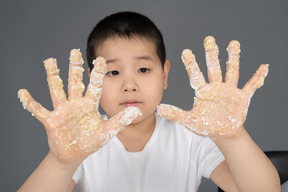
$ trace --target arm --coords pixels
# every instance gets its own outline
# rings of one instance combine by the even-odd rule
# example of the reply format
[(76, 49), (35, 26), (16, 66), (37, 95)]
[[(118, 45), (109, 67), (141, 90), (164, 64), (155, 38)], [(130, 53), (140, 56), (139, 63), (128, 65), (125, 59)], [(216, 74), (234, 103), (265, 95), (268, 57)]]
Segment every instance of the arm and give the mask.
[[(261, 65), (252, 78), (246, 84), (242, 90), (237, 88), (239, 76), (239, 66), (240, 44), (236, 41), (231, 41), (227, 48), (229, 57), (227, 63), (227, 71), (224, 83), (222, 79), (222, 73), (218, 58), (218, 48), (214, 38), (210, 36), (205, 38), (204, 43), (208, 72), (209, 83), (207, 83), (196, 62), (195, 57), (190, 50), (183, 50), (182, 59), (186, 67), (190, 80), (191, 87), (195, 90), (195, 96), (193, 108), (189, 111), (184, 111), (173, 106), (165, 105), (161, 105), (157, 108), (159, 114), (179, 123), (198, 135), (207, 136), (213, 139), (227, 160), (221, 164), (212, 172), (211, 179), (224, 188), (229, 187), (243, 191), (257, 191), (273, 189), (274, 191), (280, 188), (279, 177), (274, 167), (265, 155), (253, 141), (243, 127), (247, 114), (251, 98), (258, 87), (261, 87), (268, 72), (268, 65)], [(233, 182), (228, 184), (226, 180)]]
[[(280, 191), (280, 182), (278, 174), (276, 170), (271, 162), (266, 156), (263, 152), (256, 144), (249, 135), (245, 129), (242, 129), (238, 137), (232, 140), (219, 139), (215, 141), (216, 145), (218, 146), (225, 158), (232, 177), (239, 191), (274, 191)], [(216, 170), (214, 174), (212, 171), (211, 178), (218, 186), (225, 190), (227, 180), (217, 180), (217, 175), (225, 174), (222, 169)]]
[(60, 162), (59, 161), (59, 160), (55, 158), (51, 151), (47, 155), (40, 164), (34, 171), (21, 187), (18, 191), (20, 192), (29, 191), (65, 191), (69, 192), (68, 191), (72, 192), (73, 189), (75, 184), (73, 183), (72, 178), (73, 175), (77, 168), (79, 164), (77, 163), (69, 165), (64, 164)]
[(85, 96), (82, 95), (85, 87), (82, 82), (83, 62), (82, 56), (80, 50), (72, 50), (70, 56), (69, 78), (68, 91), (68, 99), (63, 89), (62, 81), (59, 76), (59, 72), (55, 58), (48, 59), (44, 62), (47, 73), (47, 78), (54, 110), (55, 111), (48, 111), (32, 98), (28, 91), (24, 89), (18, 90), (18, 96), (23, 103), (24, 108), (29, 110), (44, 126), (47, 132), (50, 151), (45, 158), (18, 191), (66, 191), (73, 186), (72, 176), (82, 161), (91, 154), (95, 152), (140, 114), (140, 110), (135, 107), (126, 108), (110, 119), (106, 121), (102, 119), (98, 111), (98, 105), (102, 89), (102, 83), (106, 70), (105, 58), (97, 58), (94, 62), (94, 68), (92, 71), (90, 81)]

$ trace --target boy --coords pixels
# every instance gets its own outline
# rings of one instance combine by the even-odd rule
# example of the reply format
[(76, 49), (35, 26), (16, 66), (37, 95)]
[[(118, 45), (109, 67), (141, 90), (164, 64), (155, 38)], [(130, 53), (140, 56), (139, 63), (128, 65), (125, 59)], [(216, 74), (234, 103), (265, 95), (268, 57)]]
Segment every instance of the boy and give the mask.
[[(76, 190), (83, 191), (197, 191), (203, 176), (209, 178), (226, 191), (280, 191), (279, 177), (273, 165), (249, 136), (243, 127), (250, 100), (255, 90), (261, 86), (268, 71), (268, 65), (262, 65), (242, 90), (237, 88), (240, 47), (238, 41), (230, 41), (228, 48), (229, 55), (225, 82), (223, 82), (218, 57), (218, 49), (213, 37), (207, 37), (204, 42), (207, 60), (209, 83), (206, 82), (191, 51), (183, 50), (182, 58), (190, 78), (191, 85), (196, 93), (193, 107), (189, 112), (167, 105), (159, 105), (164, 91), (168, 85), (167, 81), (170, 64), (166, 59), (164, 43), (161, 34), (155, 25), (145, 16), (131, 12), (123, 12), (111, 15), (99, 22), (89, 36), (87, 47), (90, 81), (85, 96), (81, 96), (85, 88), (82, 82), (83, 61), (79, 50), (71, 50), (70, 61), (68, 95), (67, 100), (63, 87), (62, 81), (59, 77), (56, 60), (50, 59), (44, 61), (47, 74), (49, 88), (54, 108), (53, 112), (48, 111), (35, 101), (26, 90), (19, 90), (18, 95), (24, 106), (45, 126), (48, 136), (50, 151), (38, 167), (18, 191), (72, 191), (76, 184)], [(99, 102), (106, 114), (102, 119), (98, 112)], [(154, 113), (157, 107), (160, 116)]]

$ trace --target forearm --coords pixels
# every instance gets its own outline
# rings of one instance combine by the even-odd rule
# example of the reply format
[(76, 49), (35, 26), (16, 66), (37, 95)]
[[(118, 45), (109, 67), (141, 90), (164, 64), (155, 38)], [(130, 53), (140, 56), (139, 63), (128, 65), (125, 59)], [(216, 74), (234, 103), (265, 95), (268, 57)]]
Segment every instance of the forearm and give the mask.
[(36, 169), (29, 177), (21, 187), (18, 191), (23, 192), (27, 191), (31, 192), (36, 191), (34, 192), (44, 191), (46, 192), (51, 191), (55, 192), (60, 191), (62, 192), (67, 190), (72, 181), (72, 177), (77, 168), (79, 164), (68, 165), (64, 165), (59, 162), (53, 155), (50, 151), (47, 155)]
[(280, 191), (280, 182), (278, 174), (275, 168), (271, 162), (266, 156), (263, 152), (256, 144), (249, 135), (245, 129), (242, 129), (241, 133), (237, 138), (229, 140), (221, 139), (217, 139), (215, 142), (223, 154), (226, 160), (236, 185), (239, 191), (246, 191), (244, 192), (253, 191)]

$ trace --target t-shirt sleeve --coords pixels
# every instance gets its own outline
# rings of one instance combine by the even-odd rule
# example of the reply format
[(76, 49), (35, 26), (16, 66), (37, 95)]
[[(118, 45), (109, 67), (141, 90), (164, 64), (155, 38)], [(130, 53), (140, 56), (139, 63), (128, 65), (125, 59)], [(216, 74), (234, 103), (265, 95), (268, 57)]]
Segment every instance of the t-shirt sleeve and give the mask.
[(77, 169), (72, 178), (76, 184), (77, 183), (78, 183), (81, 178), (83, 174), (83, 165), (81, 164)]
[(205, 139), (202, 144), (203, 144), (201, 148), (199, 157), (198, 161), (199, 165), (199, 169), (201, 176), (206, 177), (204, 178), (209, 178), (213, 170), (225, 159), (221, 152), (214, 142), (209, 138), (205, 138)]

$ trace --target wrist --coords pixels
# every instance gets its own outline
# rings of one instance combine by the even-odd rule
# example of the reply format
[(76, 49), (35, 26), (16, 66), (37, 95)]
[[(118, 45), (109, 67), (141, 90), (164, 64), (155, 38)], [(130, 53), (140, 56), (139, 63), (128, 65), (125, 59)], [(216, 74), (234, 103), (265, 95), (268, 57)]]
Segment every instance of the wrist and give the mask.
[(219, 137), (213, 139), (216, 144), (218, 147), (223, 145), (225, 146), (230, 145), (228, 146), (234, 145), (241, 142), (242, 140), (246, 138), (248, 134), (244, 127), (242, 127), (238, 134), (237, 135), (237, 136), (231, 138), (227, 138)]
[(52, 164), (53, 164), (54, 167), (60, 170), (67, 172), (73, 172), (73, 174), (81, 163), (83, 161), (78, 161), (66, 163), (61, 162), (53, 153), (54, 152), (49, 151), (46, 157), (47, 161), (48, 161)]

